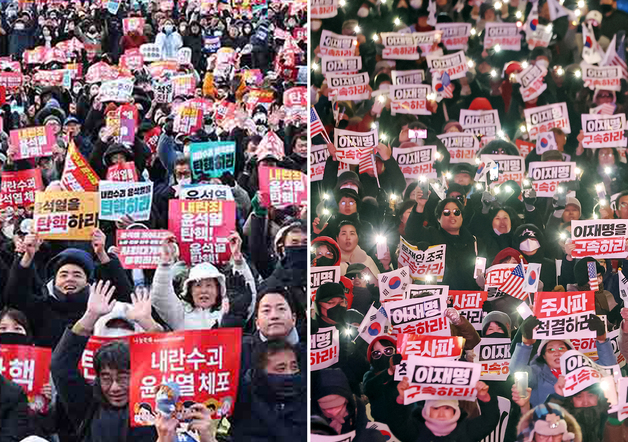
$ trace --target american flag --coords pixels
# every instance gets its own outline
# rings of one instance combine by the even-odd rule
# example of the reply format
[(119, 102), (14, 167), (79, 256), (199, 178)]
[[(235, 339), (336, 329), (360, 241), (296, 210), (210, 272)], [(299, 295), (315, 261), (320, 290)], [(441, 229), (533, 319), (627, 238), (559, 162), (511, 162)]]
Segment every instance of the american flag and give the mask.
[[(625, 59), (625, 32), (620, 30), (613, 38), (613, 39), (609, 45), (604, 59), (600, 65), (603, 66), (619, 66), (622, 72), (622, 76), (624, 79), (628, 79), (628, 66)], [(619, 39), (619, 43), (615, 42)]]
[(310, 114), (310, 137), (312, 138), (322, 132), (327, 141), (329, 141), (329, 138), (321, 121), (314, 107), (311, 107)]
[(360, 174), (366, 173), (377, 178), (378, 184), (379, 187), (379, 179), (377, 174), (377, 170), (376, 166), (375, 157), (372, 148), (368, 150), (361, 150), (360, 155), (359, 170)]
[(520, 262), (515, 268), (503, 284), (499, 289), (501, 291), (517, 299), (524, 299), (526, 296), (526, 292), (523, 291), (524, 279), (524, 269), (522, 264)]
[(599, 290), (599, 286), (597, 276), (597, 269), (596, 262), (594, 261), (589, 261), (587, 264), (589, 280), (589, 285), (591, 290), (593, 291), (597, 291)]
[(439, 90), (440, 94), (445, 98), (453, 98), (453, 90), (454, 90), (450, 77), (446, 71), (443, 71), (442, 76), (441, 74), (440, 84), (442, 85), (442, 89)]

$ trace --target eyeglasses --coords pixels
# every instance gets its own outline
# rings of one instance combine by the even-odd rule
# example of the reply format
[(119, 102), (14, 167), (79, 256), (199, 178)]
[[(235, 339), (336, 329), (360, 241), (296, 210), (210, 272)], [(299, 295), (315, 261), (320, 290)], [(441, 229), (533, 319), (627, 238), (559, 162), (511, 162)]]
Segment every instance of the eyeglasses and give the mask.
[(112, 386), (114, 381), (122, 387), (128, 387), (130, 382), (130, 374), (121, 374), (116, 377), (107, 374), (100, 376), (99, 380), (101, 385), (104, 389), (108, 389)]
[(565, 347), (560, 347), (558, 348), (547, 348), (547, 352), (552, 354), (558, 352), (566, 352), (567, 350), (567, 348)]
[(628, 207), (628, 202), (622, 202), (619, 204), (619, 208), (623, 208), (621, 209)]
[(392, 356), (395, 352), (395, 351), (394, 347), (385, 347), (383, 351), (375, 350), (371, 353), (372, 358), (377, 360), (378, 359), (382, 356), (382, 352), (385, 356)]
[(355, 201), (343, 201), (339, 203), (343, 206), (347, 205), (352, 206), (356, 204)]
[(447, 217), (451, 215), (453, 213), (454, 216), (459, 216), (461, 215), (461, 211), (459, 209), (455, 209), (452, 211), (448, 209), (444, 210), (441, 214)]
[(465, 197), (464, 195), (457, 195), (452, 197), (453, 198), (461, 202), (464, 202), (466, 198)]

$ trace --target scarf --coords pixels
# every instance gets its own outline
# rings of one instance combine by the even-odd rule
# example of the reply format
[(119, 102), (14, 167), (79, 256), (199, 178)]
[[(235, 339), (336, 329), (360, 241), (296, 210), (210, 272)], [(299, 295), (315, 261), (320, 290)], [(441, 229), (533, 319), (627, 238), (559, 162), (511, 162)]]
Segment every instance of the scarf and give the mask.
[(444, 420), (434, 419), (429, 417), (429, 407), (424, 407), (422, 413), (425, 420), (425, 424), (428, 429), (436, 436), (441, 437), (446, 436), (450, 434), (454, 431), (457, 426), (458, 421), (461, 413), (459, 409), (457, 409), (453, 417), (449, 420)]
[(347, 405), (346, 402), (343, 408), (337, 415), (333, 416), (325, 416), (331, 419), (330, 425), (338, 434), (342, 434), (342, 427), (345, 422), (345, 418), (348, 416), (347, 409)]

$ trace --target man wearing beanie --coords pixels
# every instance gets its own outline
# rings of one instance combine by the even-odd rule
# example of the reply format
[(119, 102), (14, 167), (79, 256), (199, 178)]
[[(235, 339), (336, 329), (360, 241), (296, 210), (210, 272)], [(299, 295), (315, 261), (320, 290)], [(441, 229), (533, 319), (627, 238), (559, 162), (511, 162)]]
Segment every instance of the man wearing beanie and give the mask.
[(5, 297), (8, 306), (23, 311), (32, 326), (35, 343), (39, 346), (54, 348), (62, 336), (65, 329), (80, 319), (86, 309), (90, 291), (90, 282), (97, 278), (104, 281), (111, 281), (116, 288), (115, 295), (117, 300), (131, 303), (130, 294), (134, 289), (116, 257), (112, 258), (105, 252), (105, 234), (96, 228), (92, 235), (92, 247), (98, 263), (95, 263), (92, 254), (80, 249), (68, 248), (54, 257), (47, 266), (53, 277), (43, 288), (36, 285), (36, 270), (33, 261), (42, 241), (34, 234), (27, 234), (24, 240), (24, 252), (21, 259), (16, 259), (11, 269), (5, 290)]

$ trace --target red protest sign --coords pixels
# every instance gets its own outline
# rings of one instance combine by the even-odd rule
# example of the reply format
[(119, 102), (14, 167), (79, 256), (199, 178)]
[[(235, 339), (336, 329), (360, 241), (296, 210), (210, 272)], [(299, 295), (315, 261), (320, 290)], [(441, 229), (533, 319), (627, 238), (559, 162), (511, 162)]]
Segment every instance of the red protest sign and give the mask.
[(138, 182), (138, 178), (137, 173), (134, 162), (124, 162), (122, 163), (118, 163), (109, 167), (107, 172), (106, 179), (108, 181), (133, 182)]
[(521, 156), (525, 158), (531, 151), (536, 149), (536, 143), (529, 142), (518, 139), (516, 139), (515, 142)]
[(0, 86), (5, 88), (7, 92), (12, 93), (19, 92), (22, 87), (23, 83), (23, 77), (22, 73), (18, 72), (0, 72)]
[(129, 405), (131, 426), (153, 425), (150, 420), (144, 419), (140, 413), (141, 404), (147, 404), (156, 410), (156, 396), (161, 384), (172, 381), (178, 385), (180, 394), (177, 409), (182, 408), (183, 402), (190, 401), (206, 405), (214, 404), (219, 411), (219, 417), (232, 414), (238, 388), (241, 350), (241, 328), (222, 328), (213, 330), (198, 330), (153, 334), (138, 334), (131, 337), (130, 345), (131, 363), (131, 375)]
[(167, 230), (158, 230), (132, 229), (130, 230), (117, 230), (116, 234), (116, 244), (119, 250), (118, 257), (123, 268), (128, 269), (156, 269), (160, 261), (161, 247), (162, 241), (172, 233)]
[(65, 73), (65, 69), (59, 69), (57, 70), (41, 70), (35, 73), (32, 78), (33, 83), (45, 86), (62, 86)]
[(177, 109), (173, 124), (173, 130), (178, 133), (187, 134), (193, 133), (201, 128), (203, 123), (203, 112), (199, 109), (189, 105), (183, 104)]
[(142, 69), (144, 64), (144, 60), (142, 55), (139, 50), (140, 49), (135, 48), (126, 51), (120, 58), (120, 66), (127, 69), (132, 70), (130, 71)]
[(55, 137), (52, 126), (39, 126), (13, 130), (10, 133), (10, 139), (13, 146), (18, 149), (15, 159), (24, 159), (36, 157), (48, 156), (52, 156), (52, 148), (55, 142)]
[(92, 192), (98, 190), (98, 184), (99, 180), (98, 176), (78, 150), (72, 141), (68, 148), (64, 170), (61, 179), (61, 184), (64, 189), (70, 191), (81, 191)]
[(46, 52), (46, 48), (42, 46), (39, 46), (31, 50), (24, 51), (23, 56), (23, 60), (25, 64), (39, 64), (43, 63)]
[(196, 82), (193, 74), (188, 74), (184, 75), (179, 75), (172, 77), (172, 81), (174, 92), (174, 96), (193, 96), (196, 84)]
[(235, 212), (236, 208), (235, 201), (181, 200), (169, 200), (169, 223), (168, 230), (177, 236), (181, 257), (187, 264), (194, 265), (201, 262), (224, 263), (230, 260), (230, 251), (227, 238), (235, 229)]
[(261, 166), (258, 168), (259, 174), (259, 188), (263, 203), (268, 207), (284, 207), (294, 205), (302, 206), (307, 204), (307, 195), (306, 176), (299, 171), (267, 166)]
[(109, 342), (117, 340), (121, 340), (129, 342), (130, 338), (128, 337), (107, 337), (91, 336), (86, 345), (78, 364), (78, 369), (85, 380), (92, 381), (96, 378), (96, 373), (94, 367), (94, 356), (100, 347)]
[(48, 401), (43, 395), (42, 391), (45, 384), (49, 383), (51, 354), (52, 349), (21, 345), (2, 345), (0, 348), (0, 375), (20, 385), (24, 390), (28, 397), (30, 407), (35, 411), (46, 412)]
[(2, 172), (0, 190), (0, 209), (8, 206), (17, 207), (25, 207), (32, 206), (35, 202), (35, 192), (39, 190), (43, 190), (43, 183), (40, 169), (29, 169), (15, 172)]
[(595, 296), (593, 291), (580, 291), (578, 292), (539, 292), (534, 295), (534, 314), (539, 320), (541, 324), (534, 330), (534, 339), (564, 339), (596, 337), (595, 331), (589, 330), (587, 321), (590, 315), (595, 313)]
[(435, 358), (459, 359), (462, 353), (465, 341), (464, 337), (457, 337), (433, 336), (417, 334), (401, 334), (397, 336), (397, 348), (399, 353), (406, 359), (410, 356), (425, 356)]

